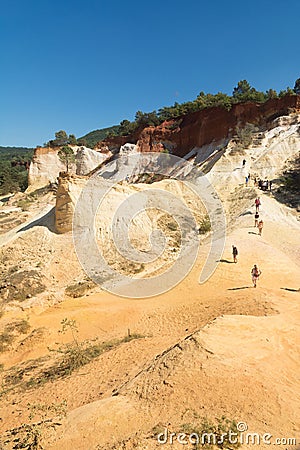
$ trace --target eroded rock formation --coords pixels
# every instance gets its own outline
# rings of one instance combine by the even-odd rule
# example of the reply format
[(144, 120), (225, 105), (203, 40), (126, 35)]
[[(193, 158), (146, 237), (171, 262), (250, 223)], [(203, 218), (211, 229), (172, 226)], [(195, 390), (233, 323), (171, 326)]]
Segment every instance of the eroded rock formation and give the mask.
[[(28, 182), (29, 190), (32, 190), (40, 188), (57, 181), (58, 174), (65, 170), (65, 166), (58, 156), (58, 152), (59, 148), (41, 147), (36, 147), (33, 158), (29, 168)], [(73, 148), (75, 155), (75, 163), (71, 165), (70, 170), (69, 170), (71, 174), (86, 175), (105, 160), (110, 157), (111, 153), (109, 152), (102, 152), (90, 149), (91, 148), (74, 146)]]
[(237, 126), (242, 127), (247, 123), (252, 123), (258, 126), (267, 128), (275, 118), (289, 114), (292, 110), (296, 111), (300, 111), (300, 96), (286, 96), (282, 98), (272, 99), (264, 103), (255, 103), (251, 102), (235, 104), (229, 111), (221, 107), (215, 107), (206, 109), (185, 115), (181, 118), (163, 123), (156, 127), (148, 127), (138, 131), (130, 136), (123, 136), (107, 139), (105, 142), (109, 148), (115, 149), (119, 148), (127, 142), (137, 144), (139, 151), (143, 152), (169, 150), (174, 154), (180, 157), (184, 157), (188, 153), (195, 147), (199, 148), (209, 144), (231, 138), (234, 134)]
[(72, 225), (73, 217), (75, 206), (80, 194), (81, 190), (85, 186), (87, 179), (84, 177), (75, 176), (64, 172), (59, 175), (58, 181), (58, 185), (56, 198), (55, 215), (55, 228), (58, 233), (64, 233), (68, 232), (72, 230)]

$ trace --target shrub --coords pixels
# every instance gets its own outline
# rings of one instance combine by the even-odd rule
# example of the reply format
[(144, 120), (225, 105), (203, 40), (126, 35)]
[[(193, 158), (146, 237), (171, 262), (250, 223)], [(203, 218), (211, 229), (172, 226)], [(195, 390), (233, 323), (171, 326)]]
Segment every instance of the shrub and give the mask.
[[(194, 446), (195, 450), (216, 448), (227, 449), (235, 449), (240, 447), (240, 443), (231, 441), (238, 441), (238, 436), (241, 434), (238, 430), (236, 421), (228, 419), (224, 416), (215, 420), (216, 422), (203, 418), (200, 424), (182, 424), (180, 431), (188, 435), (192, 434), (198, 438), (200, 442), (195, 442)], [(233, 438), (235, 439), (230, 438), (230, 432), (233, 433)]]
[(199, 228), (199, 234), (204, 234), (208, 233), (211, 229), (211, 223), (208, 215), (206, 215), (204, 219), (201, 222)]
[(250, 123), (246, 123), (246, 124), (243, 128), (239, 127), (236, 127), (237, 141), (238, 144), (242, 147), (247, 148), (252, 144), (253, 140), (254, 132), (255, 134), (258, 130), (258, 129), (254, 124)]

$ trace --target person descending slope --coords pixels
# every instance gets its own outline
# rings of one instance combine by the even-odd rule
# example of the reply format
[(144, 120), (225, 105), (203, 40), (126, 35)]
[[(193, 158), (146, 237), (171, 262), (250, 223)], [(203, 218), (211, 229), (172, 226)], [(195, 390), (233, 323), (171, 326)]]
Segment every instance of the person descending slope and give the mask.
[(260, 220), (258, 223), (258, 227), (260, 237), (262, 235), (263, 225), (264, 225), (263, 220)]
[(237, 259), (238, 251), (236, 246), (232, 245), (232, 249), (233, 259), (234, 263), (237, 263)]
[(261, 206), (260, 197), (257, 197), (255, 200), (256, 213), (257, 212), (259, 211), (260, 204)]
[(255, 214), (255, 222), (254, 227), (257, 227), (258, 225), (259, 214), (257, 211)]
[(258, 279), (262, 272), (258, 269), (257, 265), (254, 265), (254, 266), (251, 271), (252, 280), (253, 284), (253, 287), (256, 288), (256, 284)]

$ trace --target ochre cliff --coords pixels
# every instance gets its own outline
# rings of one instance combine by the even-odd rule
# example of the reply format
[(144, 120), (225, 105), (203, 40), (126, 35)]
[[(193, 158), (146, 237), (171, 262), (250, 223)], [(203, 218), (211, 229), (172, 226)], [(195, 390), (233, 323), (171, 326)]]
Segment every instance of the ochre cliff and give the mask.
[(255, 103), (251, 102), (235, 104), (229, 111), (221, 107), (208, 108), (203, 110), (188, 114), (176, 120), (165, 122), (156, 127), (148, 127), (138, 131), (130, 136), (121, 136), (109, 139), (101, 143), (102, 146), (106, 144), (111, 149), (119, 148), (127, 142), (137, 144), (138, 149), (142, 152), (151, 152), (161, 151), (165, 149), (171, 150), (173, 154), (182, 157), (186, 155), (191, 149), (230, 138), (235, 134), (235, 130), (237, 126), (242, 126), (249, 122), (261, 126), (268, 128), (268, 125), (277, 117), (289, 114), (290, 110), (300, 111), (300, 96), (286, 96), (282, 98), (271, 99), (264, 103)]

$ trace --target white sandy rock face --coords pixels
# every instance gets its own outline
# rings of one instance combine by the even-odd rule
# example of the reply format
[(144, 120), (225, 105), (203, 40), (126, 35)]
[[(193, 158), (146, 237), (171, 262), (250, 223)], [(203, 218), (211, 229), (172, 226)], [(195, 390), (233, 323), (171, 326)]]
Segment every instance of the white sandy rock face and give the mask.
[[(222, 157), (217, 161), (208, 174), (210, 181), (218, 188), (230, 190), (234, 187), (245, 183), (245, 177), (250, 173), (252, 177), (257, 177), (272, 180), (279, 174), (287, 161), (300, 153), (300, 115), (294, 115), (292, 116), (284, 116), (274, 120), (271, 129), (264, 132), (259, 132), (254, 135), (253, 143), (250, 147), (240, 151), (235, 151), (233, 142), (229, 142), (227, 147)], [(242, 165), (243, 159), (247, 160), (245, 166)]]
[(76, 158), (76, 175), (86, 175), (108, 158), (111, 154), (104, 154), (86, 147), (81, 147), (77, 149)]
[[(65, 164), (58, 158), (58, 149), (38, 147), (35, 151), (35, 153), (29, 168), (28, 182), (30, 191), (40, 188), (57, 181), (58, 174), (66, 170)], [(102, 153), (83, 146), (72, 146), (76, 159), (75, 164), (72, 164), (69, 170), (70, 174), (86, 175), (104, 161), (111, 156), (110, 153)]]
[(51, 182), (51, 183), (55, 182), (60, 171), (65, 171), (65, 166), (60, 160), (57, 154), (57, 150), (50, 148), (43, 148), (41, 147), (36, 149), (31, 163), (29, 168), (28, 181), (29, 189), (32, 190), (40, 188), (45, 186)]

